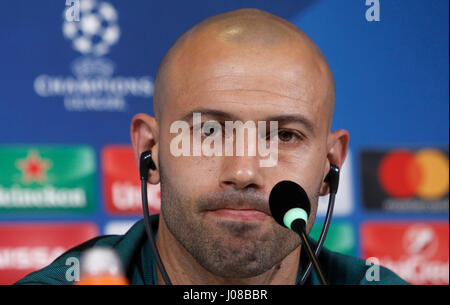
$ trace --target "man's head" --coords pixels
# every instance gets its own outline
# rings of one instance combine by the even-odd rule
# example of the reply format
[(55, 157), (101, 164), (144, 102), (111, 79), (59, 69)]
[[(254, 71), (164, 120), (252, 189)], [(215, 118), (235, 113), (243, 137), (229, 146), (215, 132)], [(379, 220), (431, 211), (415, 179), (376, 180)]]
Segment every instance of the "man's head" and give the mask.
[[(161, 182), (161, 220), (175, 240), (181, 244), (200, 265), (213, 274), (226, 278), (250, 277), (258, 275), (273, 267), (300, 245), (300, 240), (296, 234), (280, 226), (269, 216), (268, 197), (271, 189), (279, 180), (292, 180), (303, 186), (311, 201), (311, 216), (306, 229), (310, 230), (317, 210), (318, 196), (328, 193), (328, 186), (323, 181), (330, 168), (330, 162), (341, 166), (345, 158), (349, 138), (346, 130), (330, 131), (334, 106), (334, 83), (331, 71), (323, 55), (315, 44), (298, 28), (284, 19), (256, 9), (243, 9), (222, 14), (209, 18), (190, 29), (178, 39), (166, 55), (159, 69), (155, 84), (154, 99), (155, 119), (142, 113), (134, 116), (131, 128), (131, 136), (137, 160), (144, 150), (152, 150), (157, 169), (150, 172), (149, 182), (155, 184)], [(174, 156), (170, 150), (170, 144), (175, 135), (170, 133), (170, 126), (174, 121), (192, 118), (192, 112), (202, 112), (202, 122), (213, 120), (222, 123), (226, 121), (278, 121), (278, 159), (275, 167), (259, 167), (259, 156)], [(241, 213), (243, 209), (252, 211)]]

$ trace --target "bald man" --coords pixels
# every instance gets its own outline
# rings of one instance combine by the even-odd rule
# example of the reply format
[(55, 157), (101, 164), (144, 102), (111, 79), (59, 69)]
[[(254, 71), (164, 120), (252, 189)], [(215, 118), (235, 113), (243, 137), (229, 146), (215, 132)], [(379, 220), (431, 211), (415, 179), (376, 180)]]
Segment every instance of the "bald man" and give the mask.
[[(332, 163), (341, 168), (346, 156), (350, 134), (345, 130), (331, 131), (335, 99), (333, 76), (324, 56), (316, 45), (297, 27), (284, 19), (256, 9), (242, 9), (211, 17), (191, 28), (176, 41), (163, 59), (156, 78), (154, 94), (154, 117), (147, 114), (137, 114), (131, 122), (131, 139), (137, 161), (143, 151), (151, 150), (155, 168), (148, 171), (148, 184), (161, 184), (161, 214), (152, 218), (158, 250), (172, 284), (296, 284), (309, 259), (301, 254), (301, 240), (297, 234), (277, 224), (269, 213), (268, 196), (274, 185), (281, 180), (290, 180), (302, 185), (311, 201), (311, 211), (306, 230), (310, 231), (316, 215), (319, 197), (329, 193), (329, 185), (324, 181)], [(144, 223), (140, 220), (123, 236), (100, 237), (66, 253), (49, 266), (23, 279), (20, 283), (69, 283), (62, 277), (54, 274), (66, 274), (65, 258), (78, 255), (84, 250), (96, 246), (106, 246), (117, 249), (131, 284), (165, 284), (145, 235)], [(218, 141), (238, 133), (236, 129), (227, 135), (228, 122), (267, 122), (263, 133), (258, 129), (257, 138), (267, 144), (276, 144), (276, 158), (273, 166), (260, 166), (264, 156), (247, 154), (254, 144), (248, 135), (243, 143), (249, 144), (246, 155), (226, 154), (219, 149), (217, 154), (190, 154), (194, 145), (194, 132), (199, 131), (201, 142), (212, 137)], [(366, 276), (368, 268), (365, 261), (324, 250), (319, 258), (328, 282), (332, 284), (404, 284), (402, 280), (389, 270), (381, 268), (377, 282)], [(188, 144), (187, 154), (174, 154), (173, 140), (180, 136)], [(188, 132), (174, 133), (173, 123), (185, 122)], [(320, 283), (313, 271), (306, 284)], [(204, 130), (205, 122), (216, 122), (215, 128)], [(276, 122), (276, 129), (268, 128), (270, 122)], [(195, 114), (201, 115), (196, 123)]]

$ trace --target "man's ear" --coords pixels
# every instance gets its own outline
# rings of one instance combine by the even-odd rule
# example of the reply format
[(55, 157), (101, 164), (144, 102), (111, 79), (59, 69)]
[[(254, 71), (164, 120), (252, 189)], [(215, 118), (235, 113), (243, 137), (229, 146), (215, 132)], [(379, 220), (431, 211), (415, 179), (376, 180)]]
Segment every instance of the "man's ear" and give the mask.
[[(324, 173), (323, 177), (325, 178), (328, 173), (330, 169), (330, 163), (336, 165), (340, 169), (341, 169), (346, 157), (347, 153), (348, 146), (349, 140), (349, 134), (347, 130), (341, 129), (330, 134), (327, 145), (328, 149), (327, 158), (327, 162)], [(329, 183), (323, 182), (321, 186), (320, 192), (320, 196), (324, 196), (328, 194), (330, 190), (329, 187)]]
[(147, 150), (152, 150), (152, 158), (156, 166), (156, 170), (149, 170), (149, 175), (148, 182), (152, 184), (157, 184), (160, 182), (159, 167), (158, 159), (159, 129), (156, 119), (146, 114), (141, 113), (134, 116), (132, 120), (130, 130), (131, 140), (138, 168), (139, 168), (139, 162), (141, 153)]

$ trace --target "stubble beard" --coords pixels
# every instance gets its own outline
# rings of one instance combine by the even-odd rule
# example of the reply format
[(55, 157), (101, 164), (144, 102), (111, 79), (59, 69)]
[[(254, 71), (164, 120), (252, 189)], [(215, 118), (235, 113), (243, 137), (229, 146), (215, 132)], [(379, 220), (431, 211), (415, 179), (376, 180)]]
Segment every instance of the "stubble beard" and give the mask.
[(174, 237), (200, 265), (214, 275), (224, 278), (250, 278), (261, 274), (278, 264), (288, 255), (299, 246), (301, 242), (299, 237), (296, 233), (280, 226), (272, 219), (263, 223), (227, 220), (210, 217), (204, 208), (210, 205), (216, 205), (220, 202), (228, 201), (259, 200), (262, 205), (261, 196), (253, 192), (247, 193), (230, 189), (221, 193), (209, 194), (197, 199), (188, 198), (180, 189), (173, 185), (160, 166), (161, 188), (161, 213), (170, 232)]

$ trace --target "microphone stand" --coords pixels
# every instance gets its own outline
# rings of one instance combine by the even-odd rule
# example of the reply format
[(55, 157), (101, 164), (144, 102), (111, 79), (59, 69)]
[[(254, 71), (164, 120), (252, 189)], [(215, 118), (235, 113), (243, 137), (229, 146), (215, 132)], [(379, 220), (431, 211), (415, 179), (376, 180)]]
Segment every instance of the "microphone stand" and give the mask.
[(308, 239), (305, 232), (305, 224), (304, 220), (300, 219), (296, 219), (298, 220), (293, 221), (291, 225), (292, 230), (296, 232), (301, 237), (302, 241), (302, 245), (304, 245), (307, 253), (314, 266), (317, 273), (320, 281), (322, 285), (328, 285), (328, 284), (322, 271), (319, 263), (311, 247)]

